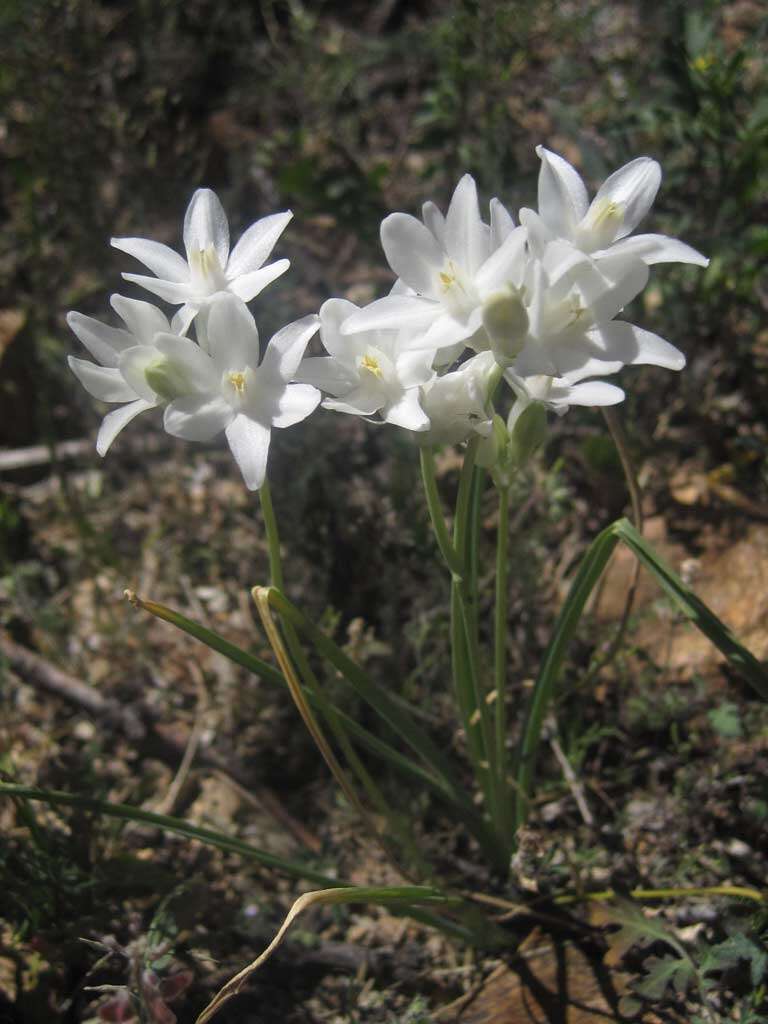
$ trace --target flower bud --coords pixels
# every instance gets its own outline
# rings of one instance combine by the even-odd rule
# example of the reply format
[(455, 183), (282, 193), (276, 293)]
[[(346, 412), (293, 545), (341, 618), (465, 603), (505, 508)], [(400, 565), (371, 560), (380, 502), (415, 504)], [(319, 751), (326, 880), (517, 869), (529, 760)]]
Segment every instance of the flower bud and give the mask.
[(147, 366), (143, 372), (148, 385), (161, 399), (170, 402), (190, 392), (190, 384), (181, 368), (166, 357), (161, 356)]
[(506, 366), (511, 364), (524, 346), (529, 326), (529, 319), (519, 291), (511, 286), (491, 294), (484, 302), (482, 312), (482, 321), (489, 338), (492, 350), (500, 365)]
[(517, 468), (522, 468), (547, 438), (547, 415), (545, 406), (541, 402), (533, 401), (526, 405), (510, 426), (509, 447), (509, 460)]

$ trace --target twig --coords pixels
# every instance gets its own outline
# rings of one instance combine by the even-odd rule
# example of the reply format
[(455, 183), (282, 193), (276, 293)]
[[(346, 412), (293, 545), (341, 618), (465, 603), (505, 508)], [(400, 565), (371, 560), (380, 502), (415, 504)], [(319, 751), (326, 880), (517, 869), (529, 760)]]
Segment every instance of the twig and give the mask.
[(563, 773), (564, 777), (584, 821), (591, 828), (594, 824), (594, 818), (587, 803), (583, 785), (577, 777), (560, 744), (556, 732), (552, 731), (549, 739), (550, 745)]

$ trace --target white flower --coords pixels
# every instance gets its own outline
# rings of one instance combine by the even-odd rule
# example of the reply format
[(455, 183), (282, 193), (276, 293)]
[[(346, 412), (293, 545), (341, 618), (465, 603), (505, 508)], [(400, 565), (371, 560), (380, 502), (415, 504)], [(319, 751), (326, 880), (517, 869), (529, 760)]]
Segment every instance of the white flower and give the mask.
[(71, 356), (67, 357), (69, 366), (89, 393), (99, 400), (110, 403), (127, 403), (107, 415), (102, 422), (96, 442), (97, 452), (104, 456), (118, 434), (136, 415), (165, 402), (164, 397), (145, 383), (137, 390), (123, 373), (125, 354), (139, 345), (148, 351), (157, 364), (162, 358), (155, 345), (155, 339), (160, 334), (169, 335), (170, 327), (167, 319), (161, 311), (148, 303), (114, 294), (109, 302), (125, 323), (125, 328), (114, 328), (74, 311), (67, 315), (68, 325), (98, 362), (92, 362)]
[(422, 388), (422, 405), (430, 420), (430, 429), (414, 436), (420, 444), (455, 444), (466, 441), (473, 432), (485, 437), (490, 434), (492, 427), (492, 413), (488, 407), (489, 380), (495, 366), (495, 358), (491, 352), (482, 352), (469, 359), (456, 370), (433, 379)]
[(655, 334), (614, 318), (645, 286), (649, 273), (647, 265), (636, 256), (611, 254), (598, 263), (566, 241), (556, 240), (545, 245), (541, 258), (530, 258), (522, 281), (513, 282), (524, 302), (528, 318), (527, 335), (513, 364), (515, 372), (522, 377), (537, 375), (563, 378), (576, 371), (581, 378), (615, 372), (624, 365), (654, 364), (679, 371), (685, 364), (685, 357), (679, 350)]
[(524, 255), (525, 231), (515, 227), (510, 216), (498, 200), (491, 201), (491, 226), (481, 220), (475, 183), (471, 176), (465, 174), (456, 187), (447, 214), (444, 218), (433, 202), (423, 206), (424, 223), (405, 213), (392, 213), (381, 224), (381, 241), (389, 263), (399, 279), (396, 291), (360, 310), (343, 323), (343, 333), (352, 334), (361, 331), (408, 328), (421, 334), (420, 347), (438, 349), (468, 340), (481, 326), (483, 297), (499, 288), (506, 280), (512, 268)]
[[(156, 339), (156, 345), (171, 361), (174, 371), (191, 383), (188, 391), (171, 399), (165, 410), (164, 425), (169, 434), (188, 440), (207, 441), (223, 431), (248, 488), (252, 490), (260, 488), (264, 482), (271, 429), (291, 426), (306, 418), (320, 402), (320, 392), (310, 385), (291, 383), (309, 341), (318, 328), (319, 318), (313, 315), (287, 325), (272, 338), (260, 363), (258, 334), (254, 320), (244, 303), (236, 297), (224, 295), (212, 304), (208, 320), (209, 353), (188, 339), (165, 335)], [(144, 362), (152, 354), (133, 350), (133, 367), (137, 388), (140, 383)]]
[(124, 273), (124, 278), (143, 287), (169, 302), (181, 306), (174, 319), (174, 328), (183, 333), (200, 309), (207, 309), (214, 297), (223, 292), (231, 292), (246, 303), (257, 296), (265, 287), (288, 269), (290, 261), (283, 259), (264, 266), (275, 244), (292, 217), (292, 213), (288, 211), (261, 218), (248, 228), (230, 254), (228, 221), (218, 197), (210, 189), (199, 189), (194, 194), (185, 213), (183, 236), (187, 259), (162, 243), (138, 238), (112, 238), (111, 245), (141, 261), (156, 277)]
[(585, 185), (579, 174), (566, 160), (539, 145), (536, 151), (541, 160), (538, 188), (538, 213), (531, 210), (520, 210), (520, 220), (528, 230), (532, 248), (539, 253), (545, 244), (555, 238), (564, 238), (599, 262), (608, 254), (641, 258), (648, 265), (661, 262), (681, 262), (708, 266), (708, 259), (683, 242), (660, 234), (646, 234), (628, 238), (649, 210), (654, 200), (661, 181), (661, 169), (657, 162), (647, 157), (637, 158), (610, 175), (590, 203)]
[(429, 428), (429, 420), (420, 404), (420, 387), (435, 375), (432, 366), (434, 351), (424, 349), (410, 350), (411, 333), (405, 331), (372, 330), (344, 336), (341, 329), (344, 322), (360, 308), (344, 299), (329, 299), (320, 309), (321, 339), (330, 355), (305, 359), (298, 370), (297, 379), (316, 386), (335, 397), (323, 400), (323, 408), (369, 417), (378, 413), (383, 421), (416, 431)]

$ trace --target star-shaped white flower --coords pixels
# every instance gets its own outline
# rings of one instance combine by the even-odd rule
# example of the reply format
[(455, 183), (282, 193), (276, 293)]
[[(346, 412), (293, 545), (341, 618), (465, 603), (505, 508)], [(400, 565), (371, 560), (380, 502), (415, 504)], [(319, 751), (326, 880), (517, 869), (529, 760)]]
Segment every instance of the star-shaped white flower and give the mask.
[[(67, 315), (68, 325), (97, 361), (96, 363), (72, 356), (68, 357), (69, 366), (88, 392), (97, 399), (109, 403), (126, 403), (106, 415), (99, 430), (96, 445), (99, 455), (104, 456), (119, 432), (140, 413), (163, 403), (167, 399), (145, 381), (138, 390), (124, 374), (125, 354), (139, 346), (149, 354), (147, 365), (160, 365), (163, 361), (155, 343), (159, 334), (173, 337), (167, 317), (150, 303), (114, 294), (110, 301), (113, 308), (125, 323), (125, 328), (114, 328), (74, 311)], [(155, 374), (155, 384), (163, 391), (162, 372)]]
[(248, 228), (230, 253), (228, 220), (218, 197), (211, 189), (199, 189), (194, 194), (185, 213), (183, 236), (187, 260), (165, 244), (138, 238), (112, 238), (111, 245), (141, 261), (156, 277), (124, 273), (124, 278), (143, 287), (172, 304), (181, 305), (173, 321), (174, 329), (183, 334), (198, 312), (209, 307), (216, 295), (229, 292), (246, 302), (256, 297), (264, 288), (288, 269), (290, 261), (282, 259), (264, 266), (275, 244), (292, 217), (290, 210), (259, 219)]
[(647, 234), (628, 237), (650, 210), (661, 182), (661, 169), (656, 160), (640, 156), (610, 175), (602, 185), (591, 203), (582, 178), (571, 164), (555, 153), (539, 145), (536, 151), (541, 160), (538, 188), (538, 213), (528, 209), (520, 210), (520, 221), (528, 230), (531, 247), (538, 255), (545, 244), (556, 238), (565, 239), (598, 261), (608, 255), (635, 256), (649, 265), (661, 262), (680, 262), (708, 266), (708, 259), (688, 245), (676, 239), (659, 234)]
[(413, 332), (374, 330), (345, 336), (341, 329), (344, 322), (360, 308), (344, 299), (329, 299), (320, 310), (321, 340), (330, 355), (304, 359), (296, 379), (315, 385), (333, 397), (323, 400), (323, 408), (368, 417), (378, 414), (381, 420), (415, 431), (426, 430), (430, 421), (420, 405), (420, 387), (436, 375), (432, 367), (434, 352), (423, 348), (414, 351), (409, 346)]
[[(265, 479), (267, 458), (272, 428), (288, 427), (306, 418), (319, 404), (321, 396), (317, 389), (306, 384), (292, 383), (306, 347), (319, 325), (317, 315), (308, 316), (283, 328), (269, 342), (263, 359), (259, 362), (259, 336), (254, 320), (244, 303), (235, 296), (223, 295), (211, 305), (207, 327), (209, 352), (188, 339), (165, 335), (156, 339), (156, 347), (164, 351), (167, 344), (175, 370), (193, 384), (186, 393), (171, 400), (165, 409), (164, 426), (170, 434), (187, 440), (208, 441), (223, 431), (248, 488), (254, 490), (261, 487)], [(133, 350), (137, 387), (140, 383), (141, 365), (152, 354)]]
[(442, 215), (433, 202), (423, 206), (423, 222), (405, 213), (392, 213), (381, 224), (381, 240), (388, 262), (400, 279), (393, 293), (365, 307), (345, 321), (342, 330), (346, 335), (364, 331), (408, 328), (421, 334), (420, 347), (437, 350), (468, 340), (481, 326), (483, 297), (506, 280), (512, 268), (524, 254), (525, 230), (515, 227), (509, 214), (498, 200), (491, 201), (491, 225), (482, 222), (475, 183), (470, 175), (464, 175), (456, 187), (446, 217)]

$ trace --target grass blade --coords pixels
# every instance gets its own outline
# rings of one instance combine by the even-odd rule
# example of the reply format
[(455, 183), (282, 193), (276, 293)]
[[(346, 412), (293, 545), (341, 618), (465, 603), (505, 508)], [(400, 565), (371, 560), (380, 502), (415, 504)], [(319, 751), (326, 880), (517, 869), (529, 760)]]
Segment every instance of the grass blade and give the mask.
[(307, 865), (287, 860), (262, 850), (234, 837), (209, 829), (197, 826), (178, 818), (155, 813), (125, 804), (106, 801), (58, 790), (50, 790), (8, 783), (0, 782), (0, 794), (10, 797), (43, 802), (53, 806), (70, 806), (111, 817), (149, 825), (234, 853), (295, 878), (310, 880), (324, 885), (339, 886), (339, 880), (324, 875)]
[(768, 699), (768, 675), (758, 660), (738, 641), (730, 630), (682, 581), (656, 554), (630, 522), (624, 517), (603, 530), (589, 548), (580, 566), (556, 623), (552, 638), (534, 687), (518, 758), (516, 823), (518, 827), (526, 821), (529, 796), (542, 725), (564, 657), (567, 647), (577, 628), (586, 603), (619, 540), (626, 544), (648, 571), (653, 575), (676, 606), (725, 656), (728, 661), (764, 699)]
[(761, 697), (768, 700), (768, 674), (758, 660), (738, 641), (730, 630), (683, 582), (657, 555), (627, 519), (621, 519), (613, 527), (617, 536), (630, 548), (640, 561), (653, 575), (676, 606), (724, 655), (733, 668), (745, 678)]

